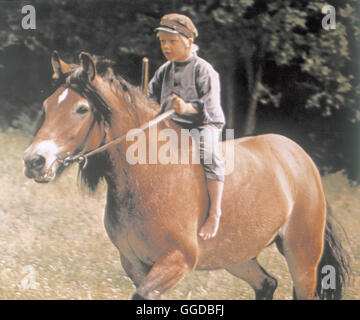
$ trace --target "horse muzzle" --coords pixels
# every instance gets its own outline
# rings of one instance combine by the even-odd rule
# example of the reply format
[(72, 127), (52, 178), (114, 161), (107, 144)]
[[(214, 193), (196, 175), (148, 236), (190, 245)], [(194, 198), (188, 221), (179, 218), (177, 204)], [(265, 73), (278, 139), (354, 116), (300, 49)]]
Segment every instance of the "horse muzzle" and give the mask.
[(23, 157), (25, 169), (25, 176), (29, 178), (34, 180), (39, 183), (47, 183), (53, 181), (56, 177), (59, 171), (62, 166), (57, 160), (58, 155), (60, 150), (53, 142), (45, 141), (34, 145), (30, 145), (25, 151)]

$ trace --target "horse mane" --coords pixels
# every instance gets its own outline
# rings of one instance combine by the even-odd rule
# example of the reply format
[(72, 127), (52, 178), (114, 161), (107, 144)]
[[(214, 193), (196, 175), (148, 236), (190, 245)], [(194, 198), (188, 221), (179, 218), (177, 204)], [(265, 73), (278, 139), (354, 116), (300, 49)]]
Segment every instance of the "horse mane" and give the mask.
[[(132, 85), (121, 76), (114, 71), (115, 64), (112, 60), (99, 56), (92, 55), (93, 61), (95, 62), (96, 74), (109, 83), (110, 83), (110, 87), (116, 95), (124, 101), (129, 112), (135, 120), (136, 125), (140, 125), (138, 116), (138, 112), (142, 110), (150, 110), (157, 114), (160, 110), (160, 106), (154, 100), (150, 99), (137, 87)], [(70, 73), (66, 80), (66, 83), (73, 88), (79, 86), (83, 88), (81, 89), (87, 88), (90, 90), (90, 94), (96, 94), (96, 88), (91, 85), (83, 71), (79, 66), (75, 66)], [(111, 115), (111, 108), (103, 101), (99, 101), (102, 103), (94, 103), (94, 107), (104, 120), (110, 123)], [(98, 93), (95, 99), (98, 100), (102, 100)], [(118, 106), (112, 106), (112, 108), (116, 108)], [(89, 96), (90, 99), (95, 97)]]
[[(92, 58), (95, 63), (96, 73), (104, 80), (110, 83), (111, 90), (124, 101), (127, 109), (133, 119), (136, 126), (140, 126), (139, 111), (149, 111), (155, 115), (160, 111), (160, 106), (154, 100), (150, 99), (138, 88), (132, 85), (118, 74), (114, 72), (114, 62), (106, 58), (92, 55)], [(95, 113), (95, 121), (104, 121), (106, 126), (112, 125), (111, 120), (112, 109), (118, 106), (109, 106), (97, 91), (95, 87), (91, 85), (83, 71), (78, 65), (75, 65), (66, 77), (65, 84), (81, 94), (85, 94), (86, 98), (92, 100)], [(90, 192), (95, 192), (100, 181), (105, 177), (106, 169), (110, 164), (109, 155), (105, 152), (90, 157), (85, 167), (79, 166), (78, 178), (83, 185), (87, 186)]]
[(94, 155), (89, 158), (86, 166), (84, 168), (80, 163), (78, 173), (78, 182), (82, 185), (86, 187), (91, 193), (95, 192), (99, 184), (105, 177), (106, 169), (110, 163), (110, 160), (107, 153), (100, 153)]

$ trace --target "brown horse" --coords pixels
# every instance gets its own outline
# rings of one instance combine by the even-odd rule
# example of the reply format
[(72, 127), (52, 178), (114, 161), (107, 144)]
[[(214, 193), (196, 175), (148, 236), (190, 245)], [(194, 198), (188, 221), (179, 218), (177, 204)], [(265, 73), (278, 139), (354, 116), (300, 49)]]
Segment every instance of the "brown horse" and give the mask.
[[(274, 242), (286, 259), (293, 280), (294, 298), (304, 299), (323, 298), (340, 298), (343, 284), (349, 270), (347, 256), (334, 232), (330, 219), (331, 211), (326, 202), (319, 172), (310, 157), (294, 142), (282, 136), (272, 134), (233, 140), (234, 146), (234, 171), (226, 177), (222, 207), (223, 214), (217, 236), (209, 241), (198, 238), (198, 232), (207, 215), (208, 201), (204, 174), (201, 165), (196, 163), (172, 164), (128, 163), (126, 153), (133, 143), (129, 138), (90, 157), (79, 165), (82, 180), (94, 191), (100, 179), (104, 178), (107, 184), (107, 201), (105, 215), (105, 228), (110, 238), (119, 251), (123, 268), (136, 286), (135, 298), (156, 299), (194, 269), (202, 270), (223, 269), (248, 282), (255, 291), (256, 299), (271, 299), (278, 282), (260, 266), (256, 258), (263, 249)], [(59, 81), (59, 88), (43, 103), (45, 114), (44, 121), (31, 144), (24, 153), (25, 175), (40, 183), (54, 180), (63, 170), (68, 162), (64, 158), (83, 154), (126, 134), (130, 130), (150, 121), (158, 114), (159, 106), (144, 96), (140, 90), (130, 85), (114, 73), (108, 62), (81, 52), (79, 65), (66, 64), (55, 52), (52, 57), (53, 78)], [(332, 266), (336, 272), (336, 286), (329, 288), (322, 286), (322, 268), (326, 265)], [(180, 129), (172, 120), (165, 120), (158, 125), (158, 133), (163, 129), (171, 129), (179, 133)], [(146, 145), (161, 148), (161, 140), (145, 131)]]

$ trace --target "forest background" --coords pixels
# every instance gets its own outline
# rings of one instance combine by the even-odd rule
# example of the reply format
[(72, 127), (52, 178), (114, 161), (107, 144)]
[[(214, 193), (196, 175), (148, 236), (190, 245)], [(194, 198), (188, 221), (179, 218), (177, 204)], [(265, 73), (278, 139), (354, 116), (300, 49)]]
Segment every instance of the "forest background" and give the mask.
[[(111, 59), (117, 72), (134, 85), (140, 86), (142, 57), (150, 58), (150, 76), (164, 61), (154, 30), (163, 15), (172, 12), (182, 13), (191, 17), (200, 32), (196, 42), (200, 48), (199, 55), (209, 61), (220, 74), (222, 90), (222, 103), (227, 119), (227, 128), (234, 128), (236, 137), (273, 132), (285, 135), (299, 143), (313, 158), (323, 174), (343, 171), (350, 182), (360, 182), (359, 129), (360, 117), (359, 94), (359, 3), (355, 0), (340, 1), (270, 0), (159, 0), (155, 1), (141, 0), (109, 0), (101, 1), (55, 0), (49, 1), (36, 0), (32, 1), (0, 1), (0, 129), (5, 130), (12, 128), (19, 129), (26, 135), (32, 135), (43, 100), (52, 92), (50, 56), (53, 50), (57, 50), (65, 61), (76, 62), (79, 52), (85, 51)], [(27, 14), (21, 10), (26, 5), (32, 5), (36, 13), (36, 29), (24, 29), (22, 23)], [(322, 11), (327, 4), (335, 8), (336, 28), (324, 28), (323, 23), (327, 13)]]

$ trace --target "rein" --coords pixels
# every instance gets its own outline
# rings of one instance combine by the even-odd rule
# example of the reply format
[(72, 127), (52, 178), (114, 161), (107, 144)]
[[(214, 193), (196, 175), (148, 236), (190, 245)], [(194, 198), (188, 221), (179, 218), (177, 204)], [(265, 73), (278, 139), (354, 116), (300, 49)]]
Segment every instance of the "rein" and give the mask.
[[(81, 152), (75, 155), (71, 155), (68, 153), (65, 158), (56, 160), (65, 166), (68, 166), (73, 163), (76, 162), (80, 164), (83, 163), (83, 170), (86, 166), (88, 161), (88, 157), (92, 156), (105, 151), (112, 146), (120, 143), (126, 138), (130, 138), (136, 134), (130, 135), (129, 136), (129, 131), (134, 129), (130, 129), (126, 134), (114, 139), (107, 143), (87, 152)], [(93, 99), (98, 101), (104, 108), (109, 109), (107, 104), (101, 96), (97, 93), (95, 88), (90, 85), (81, 86), (81, 93), (85, 95), (86, 98), (91, 100)], [(161, 122), (166, 119), (170, 116), (176, 112), (172, 109), (163, 113), (151, 120), (147, 123), (145, 123), (138, 128), (137, 129), (141, 131), (144, 131)], [(67, 86), (73, 90), (80, 91), (76, 88), (73, 88), (72, 86)], [(86, 147), (86, 143), (83, 149), (83, 151)]]

